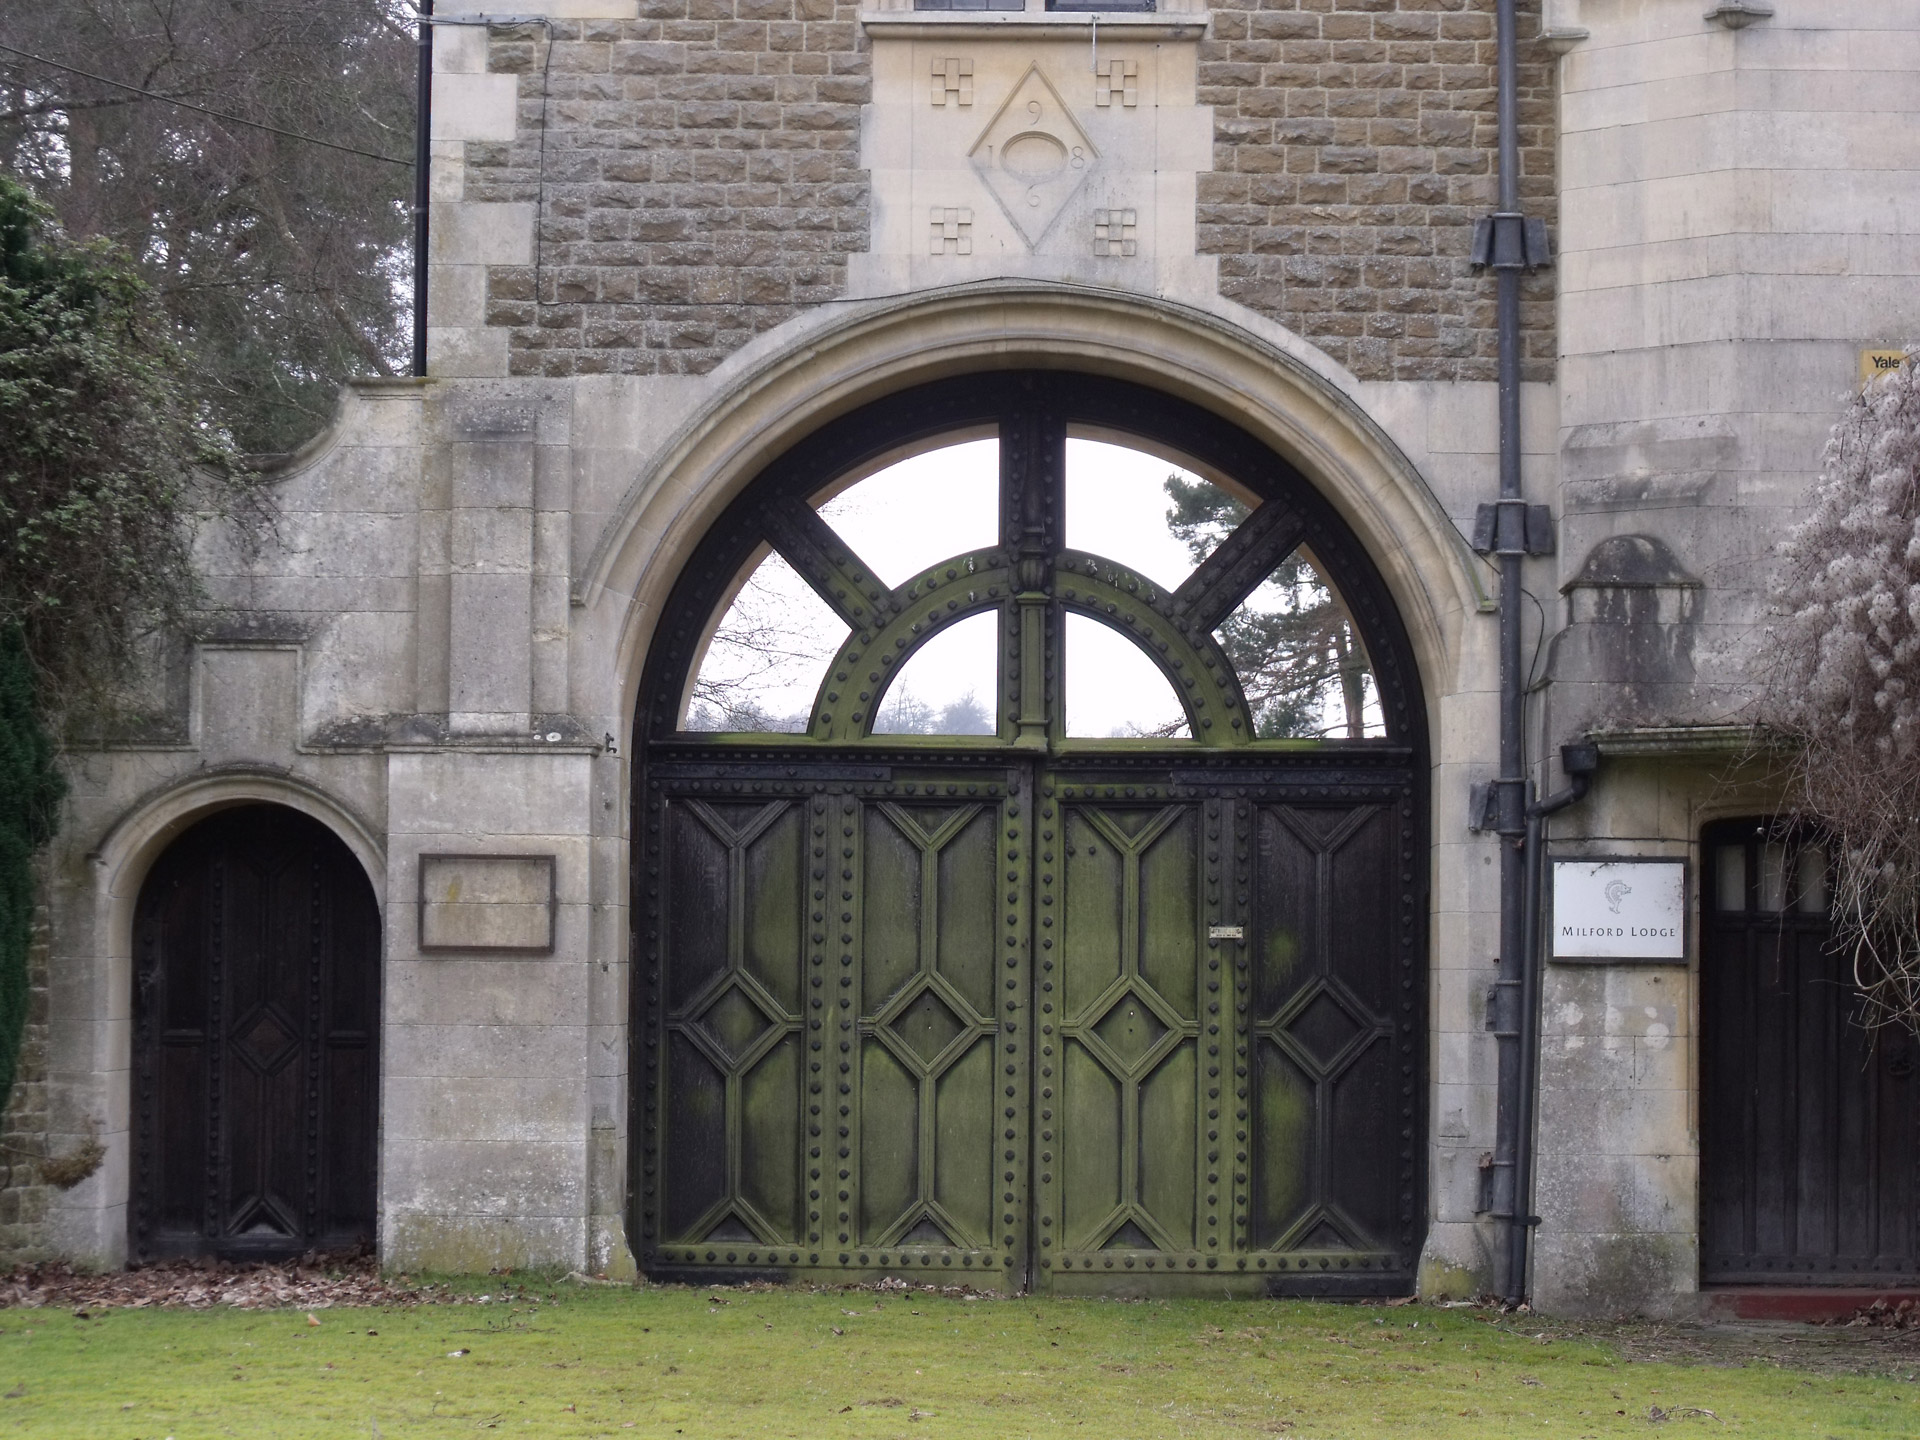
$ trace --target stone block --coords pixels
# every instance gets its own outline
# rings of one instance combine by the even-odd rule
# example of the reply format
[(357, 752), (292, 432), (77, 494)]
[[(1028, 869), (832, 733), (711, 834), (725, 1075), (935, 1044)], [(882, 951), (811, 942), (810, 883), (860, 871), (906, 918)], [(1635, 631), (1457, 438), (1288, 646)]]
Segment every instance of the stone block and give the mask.
[(475, 327), (453, 327), (430, 325), (428, 333), (429, 373), (440, 378), (506, 376), (509, 372), (509, 335), (507, 331)]
[(496, 1271), (539, 1269), (574, 1270), (585, 1264), (586, 1217), (503, 1217), (457, 1212), (402, 1211), (391, 1214), (382, 1226), (381, 1261), (389, 1271), (483, 1274)]
[(526, 573), (454, 573), (450, 578), (451, 624), (449, 638), (449, 711), (472, 718), (471, 726), (480, 732), (502, 729), (523, 730), (531, 710), (530, 580)]
[(555, 944), (555, 856), (547, 855), (428, 854), (420, 856), (420, 951), (513, 951), (550, 954)]
[[(580, 754), (396, 753), (390, 760), (388, 829), (394, 835), (429, 836), (490, 833), (531, 837), (582, 837), (592, 832), (590, 761)], [(570, 873), (563, 846), (559, 893), (563, 903), (584, 898), (569, 891)], [(446, 846), (423, 844), (420, 848), (442, 849)]]
[(543, 1142), (467, 1141), (436, 1138), (386, 1145), (383, 1160), (383, 1206), (393, 1215), (416, 1212), (488, 1216), (524, 1224), (544, 1218), (565, 1218), (585, 1215), (584, 1134), (578, 1139)]
[(432, 138), (437, 141), (511, 141), (515, 136), (519, 79), (511, 75), (437, 72), (433, 81)]
[(1534, 1307), (1548, 1314), (1608, 1316), (1636, 1315), (1665, 1316), (1687, 1312), (1697, 1288), (1698, 1242), (1691, 1233), (1597, 1233), (1564, 1231), (1542, 1227), (1534, 1247)]
[(510, 1144), (535, 1143), (576, 1134), (584, 1125), (582, 1087), (578, 1077), (568, 1074), (529, 1077), (488, 1074), (455, 1077), (398, 1075), (390, 1072), (382, 1080), (382, 1130), (387, 1140), (398, 1143), (429, 1139)]
[(582, 966), (556, 963), (550, 959), (470, 959), (436, 957), (429, 959), (389, 959), (387, 967), (387, 1012), (390, 1023), (429, 1023), (448, 1026), (497, 1026), (537, 1028), (581, 1024), (587, 1013), (587, 980)]
[(434, 204), (430, 220), (430, 256), (433, 264), (524, 265), (532, 262), (534, 207), (526, 203), (486, 203)]
[(279, 646), (264, 648), (200, 647), (194, 739), (211, 764), (250, 760), (277, 766), (291, 762), (299, 739), (300, 652), (297, 647)]

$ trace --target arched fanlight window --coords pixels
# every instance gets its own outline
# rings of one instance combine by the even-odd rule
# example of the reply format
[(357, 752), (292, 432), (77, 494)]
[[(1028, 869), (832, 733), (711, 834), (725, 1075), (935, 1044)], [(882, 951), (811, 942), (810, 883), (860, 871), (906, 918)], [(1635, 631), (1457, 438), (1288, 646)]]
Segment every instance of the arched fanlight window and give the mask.
[(943, 383), (869, 408), (825, 428), (763, 474), (709, 537), (674, 599), (667, 637), (649, 668), (647, 734), (786, 735), (809, 741), (1203, 747), (1410, 740), (1415, 710), (1401, 634), (1377, 577), (1337, 518), (1295, 471), (1235, 428), (1195, 408), (1126, 386), (1079, 377), (1003, 375)]

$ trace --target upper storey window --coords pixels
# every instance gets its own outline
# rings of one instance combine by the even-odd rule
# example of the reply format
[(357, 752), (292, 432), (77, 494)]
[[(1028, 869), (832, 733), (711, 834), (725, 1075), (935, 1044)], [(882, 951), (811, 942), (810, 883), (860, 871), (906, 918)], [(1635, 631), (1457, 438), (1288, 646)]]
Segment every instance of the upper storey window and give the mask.
[(1036, 0), (1030, 5), (1027, 0), (913, 0), (912, 8), (922, 11), (967, 11), (1024, 12), (1031, 9), (1046, 12), (1077, 13), (1153, 13), (1158, 7), (1155, 0)]

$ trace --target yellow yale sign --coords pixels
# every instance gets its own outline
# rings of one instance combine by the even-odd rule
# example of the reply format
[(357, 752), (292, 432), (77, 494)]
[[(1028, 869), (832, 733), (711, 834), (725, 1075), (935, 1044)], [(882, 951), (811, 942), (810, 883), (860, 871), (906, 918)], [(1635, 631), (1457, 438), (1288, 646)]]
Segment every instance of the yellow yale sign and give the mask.
[(1897, 370), (1908, 357), (1908, 352), (1900, 347), (1870, 347), (1859, 350), (1859, 382), (1863, 385), (1879, 377)]

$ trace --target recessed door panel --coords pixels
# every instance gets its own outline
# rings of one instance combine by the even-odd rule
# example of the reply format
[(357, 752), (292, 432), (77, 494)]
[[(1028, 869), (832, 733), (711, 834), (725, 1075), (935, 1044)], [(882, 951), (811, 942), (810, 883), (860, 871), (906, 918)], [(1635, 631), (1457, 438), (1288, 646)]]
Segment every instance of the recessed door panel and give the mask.
[[(1204, 881), (1200, 860), (1201, 805), (1156, 797), (1128, 804), (1120, 797), (1143, 786), (1055, 785), (1042, 783), (1042, 840), (1055, 825), (1067, 841), (1056, 868), (1042, 867), (1039, 882), (1042, 909), (1056, 895), (1068, 929), (1059, 963), (1041, 947), (1041, 1084), (1051, 1081), (1056, 1043), (1063, 1059), (1061, 1124), (1050, 1141), (1048, 1107), (1042, 1104), (1038, 1207), (1043, 1235), (1037, 1283), (1118, 1268), (1163, 1274), (1210, 1250), (1219, 1261), (1222, 1191), (1205, 1183), (1197, 1117), (1204, 1103), (1219, 1114), (1219, 1021), (1207, 1047), (1214, 1076), (1201, 1086), (1200, 921)], [(1044, 990), (1057, 962), (1063, 1003), (1056, 1013)], [(1056, 1173), (1044, 1162), (1051, 1144), (1066, 1158)]]
[(279, 807), (247, 806), (220, 813), (187, 831), (160, 859), (142, 889), (136, 917), (137, 971), (134, 1011), (136, 1080), (135, 1167), (129, 1241), (135, 1256), (274, 1256), (366, 1244), (373, 1230), (380, 924), (371, 889), (352, 854), (316, 821)]
[(1248, 1243), (1257, 1259), (1291, 1275), (1402, 1276), (1411, 1258), (1406, 1245), (1420, 1224), (1407, 1185), (1416, 1165), (1424, 1044), (1414, 1018), (1423, 1011), (1415, 987), (1416, 916), (1405, 877), (1411, 864), (1411, 794), (1352, 787), (1341, 804), (1311, 795), (1274, 796), (1254, 806), (1249, 1031), (1256, 1079), (1252, 1120), (1258, 1160), (1253, 1168)]

